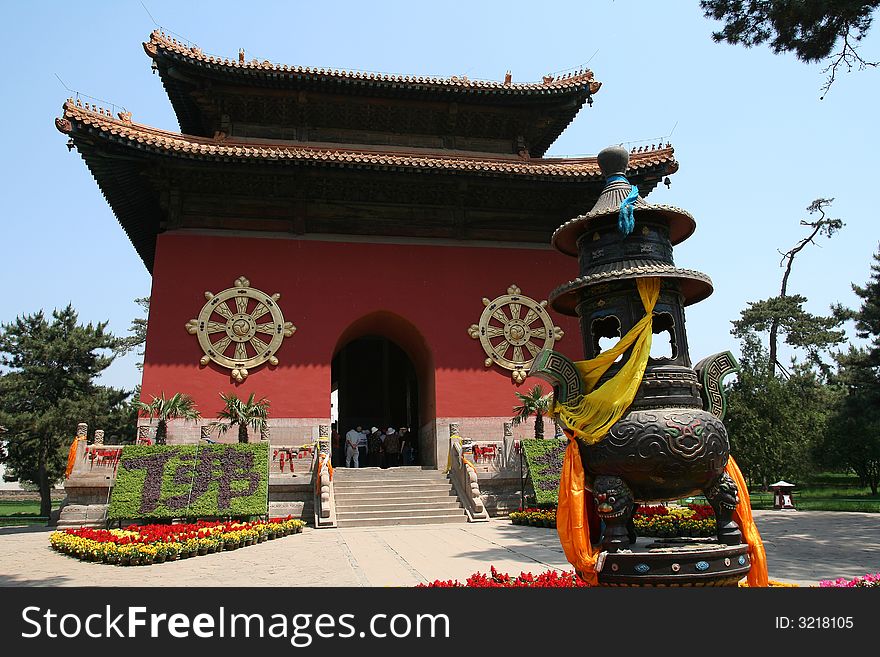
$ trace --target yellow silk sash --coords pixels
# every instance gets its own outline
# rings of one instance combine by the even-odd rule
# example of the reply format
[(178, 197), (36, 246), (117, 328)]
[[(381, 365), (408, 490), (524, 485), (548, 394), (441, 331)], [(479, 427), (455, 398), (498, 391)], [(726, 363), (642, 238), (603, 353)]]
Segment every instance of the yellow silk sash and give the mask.
[[(660, 278), (640, 278), (635, 280), (646, 313), (614, 347), (592, 359), (575, 363), (585, 387), (586, 393), (569, 404), (555, 403), (554, 414), (559, 422), (577, 438), (588, 444), (593, 444), (603, 439), (612, 425), (623, 415), (632, 402), (641, 382), (651, 349), (653, 310), (659, 296)], [(632, 353), (617, 374), (598, 388), (594, 389), (598, 381), (619, 356), (632, 346)]]
[[(580, 577), (590, 585), (598, 585), (596, 562), (602, 547), (592, 545), (586, 509), (587, 495), (584, 470), (576, 439), (592, 445), (603, 439), (612, 425), (620, 419), (632, 402), (641, 382), (651, 348), (653, 310), (659, 297), (660, 279), (637, 279), (637, 286), (646, 314), (614, 347), (591, 360), (575, 363), (585, 385), (586, 393), (571, 404), (556, 403), (552, 413), (562, 424), (569, 440), (561, 473), (557, 513), (557, 529), (565, 555)], [(739, 489), (739, 502), (733, 517), (741, 529), (744, 541), (748, 544), (751, 566), (748, 576), (749, 587), (768, 587), (766, 556), (762, 541), (752, 516), (748, 488), (732, 455), (725, 468)], [(617, 374), (596, 390), (595, 385), (614, 361), (630, 347), (634, 347), (630, 356)]]
[[(570, 404), (556, 403), (553, 413), (562, 424), (569, 441), (561, 473), (557, 512), (557, 529), (564, 552), (580, 577), (589, 585), (598, 585), (596, 561), (602, 547), (592, 547), (586, 508), (586, 491), (584, 470), (577, 443), (577, 438), (591, 445), (604, 438), (611, 426), (620, 419), (632, 402), (642, 379), (651, 347), (653, 310), (659, 296), (660, 278), (639, 278), (636, 283), (646, 314), (613, 348), (588, 361), (580, 361), (575, 364), (584, 382), (587, 393)], [(594, 389), (598, 381), (616, 359), (632, 346), (633, 352), (617, 374), (598, 389)]]

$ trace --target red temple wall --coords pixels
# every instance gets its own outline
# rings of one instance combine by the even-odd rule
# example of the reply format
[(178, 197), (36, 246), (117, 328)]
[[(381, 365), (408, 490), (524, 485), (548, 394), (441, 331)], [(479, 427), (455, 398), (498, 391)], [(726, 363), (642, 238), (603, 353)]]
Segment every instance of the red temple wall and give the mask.
[[(530, 379), (515, 387), (508, 371), (483, 366), (485, 355), (478, 340), (470, 338), (466, 329), (478, 321), (484, 307), (480, 299), (500, 296), (515, 282), (525, 295), (540, 301), (556, 286), (576, 276), (577, 261), (548, 249), (320, 241), (284, 238), (262, 238), (178, 232), (158, 235), (142, 386), (143, 396), (184, 392), (193, 396), (203, 417), (214, 417), (222, 406), (219, 392), (234, 392), (241, 398), (253, 393), (270, 399), (272, 418), (329, 418), (332, 357), (351, 340), (366, 334), (383, 334), (407, 351), (435, 404), (426, 409), (434, 417), (510, 417), (516, 389), (524, 392), (540, 381)], [(293, 336), (285, 339), (277, 354), (279, 365), (255, 367), (243, 384), (233, 384), (228, 369), (198, 363), (203, 354), (196, 338), (185, 330), (186, 321), (196, 318), (205, 301), (204, 292), (228, 289), (240, 275), (249, 278), (251, 286), (270, 294), (278, 292), (283, 317), (298, 328)], [(566, 334), (554, 347), (574, 359), (582, 358), (581, 338), (576, 320), (551, 312), (552, 319)]]

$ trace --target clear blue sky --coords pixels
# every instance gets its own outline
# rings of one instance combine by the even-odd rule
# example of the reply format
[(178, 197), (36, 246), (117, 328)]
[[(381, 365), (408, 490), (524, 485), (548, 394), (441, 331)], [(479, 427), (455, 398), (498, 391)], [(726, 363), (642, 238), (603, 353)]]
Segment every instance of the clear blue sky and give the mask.
[[(585, 107), (547, 155), (593, 154), (610, 144), (670, 137), (681, 166), (669, 190), (660, 185), (649, 200), (678, 205), (691, 211), (699, 222), (696, 235), (676, 249), (676, 264), (705, 272), (714, 279), (715, 295), (688, 310), (688, 330), (692, 359), (737, 346), (729, 327), (747, 302), (777, 294), (781, 275), (777, 250), (790, 248), (804, 234), (799, 222), (814, 197), (835, 197), (832, 213), (847, 222), (839, 236), (804, 251), (796, 262), (789, 289), (809, 296), (808, 309), (822, 314), (832, 302), (857, 303), (849, 284), (867, 282), (870, 260), (880, 241), (875, 197), (880, 141), (876, 127), (880, 68), (841, 76), (824, 101), (820, 101), (821, 65), (803, 65), (792, 56), (713, 43), (713, 23), (703, 17), (697, 1), (451, 2), (191, 2), (143, 0), (156, 22), (212, 53), (234, 58), (242, 46), (248, 57), (283, 63), (415, 74), (456, 75), (499, 80), (511, 69), (514, 81), (525, 82), (587, 62), (603, 85), (592, 108)], [(4, 3), (2, 51), (3, 198), (0, 321), (73, 302), (83, 321), (109, 320), (111, 331), (123, 335), (139, 309), (132, 299), (150, 294), (150, 279), (76, 151), (69, 154), (53, 123), (68, 93), (56, 77), (79, 92), (127, 107), (135, 121), (171, 130), (179, 129), (164, 90), (141, 46), (155, 25), (138, 0), (109, 2), (48, 2)], [(131, 388), (140, 380), (132, 355), (115, 363), (103, 378), (106, 383)], [(877, 26), (861, 46), (866, 59), (880, 59), (880, 30)]]

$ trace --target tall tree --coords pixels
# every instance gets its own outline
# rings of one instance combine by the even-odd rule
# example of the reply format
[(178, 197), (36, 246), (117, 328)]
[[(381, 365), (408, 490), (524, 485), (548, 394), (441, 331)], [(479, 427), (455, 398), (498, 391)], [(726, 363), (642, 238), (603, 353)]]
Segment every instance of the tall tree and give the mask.
[(793, 52), (798, 59), (806, 63), (828, 62), (823, 72), (829, 76), (821, 91), (827, 94), (841, 66), (850, 72), (854, 66), (860, 70), (878, 66), (879, 62), (866, 60), (858, 53), (858, 44), (868, 32), (872, 24), (874, 11), (880, 4), (879, 0), (701, 0), (700, 5), (706, 17), (725, 22), (723, 28), (712, 35), (715, 41), (750, 47), (768, 42), (774, 53)]
[[(143, 310), (145, 316), (132, 319), (129, 329), (130, 335), (122, 339), (121, 346), (121, 353), (126, 353), (136, 348), (140, 348), (137, 355), (144, 356), (144, 351), (143, 347), (146, 342), (146, 337), (150, 304), (150, 297), (141, 297), (134, 300)], [(137, 368), (143, 370), (143, 361), (137, 363)]]
[(750, 483), (765, 488), (772, 482), (781, 478), (797, 482), (815, 469), (813, 457), (816, 443), (824, 433), (833, 399), (833, 390), (822, 383), (811, 368), (804, 363), (793, 366), (788, 377), (772, 376), (766, 369), (767, 351), (755, 334), (743, 338), (741, 349), (740, 370), (736, 379), (728, 388), (728, 409), (725, 421), (731, 440), (731, 450)]
[(845, 225), (840, 219), (827, 217), (825, 210), (834, 200), (821, 198), (814, 200), (806, 209), (812, 215), (818, 214), (819, 218), (801, 220), (800, 224), (810, 230), (793, 248), (781, 254), (780, 267), (784, 268), (779, 295), (768, 299), (749, 303), (741, 313), (740, 319), (733, 322), (732, 334), (741, 339), (754, 332), (767, 332), (769, 336), (767, 358), (767, 366), (770, 376), (775, 376), (778, 367), (784, 369), (778, 357), (780, 334), (784, 334), (786, 343), (793, 347), (805, 349), (809, 362), (818, 367), (827, 375), (828, 367), (822, 357), (824, 353), (845, 340), (845, 333), (839, 328), (842, 321), (837, 315), (829, 316), (814, 315), (804, 310), (803, 305), (807, 300), (803, 295), (789, 295), (789, 282), (795, 258), (808, 244), (816, 244), (816, 238), (820, 236), (831, 237)]
[(838, 378), (846, 391), (832, 418), (831, 428), (825, 444), (824, 456), (833, 463), (850, 468), (859, 476), (864, 485), (870, 486), (873, 495), (877, 495), (880, 484), (880, 246), (871, 268), (871, 278), (865, 286), (852, 285), (853, 290), (862, 302), (858, 310), (847, 309), (840, 305), (835, 307), (835, 312), (842, 318), (854, 320), (857, 336), (868, 342), (866, 347), (851, 346), (849, 351), (838, 356)]
[[(809, 231), (795, 246), (781, 253), (780, 265), (783, 269), (779, 296), (748, 303), (730, 332), (741, 341), (741, 370), (736, 382), (729, 387), (729, 406), (726, 420), (733, 450), (750, 480), (765, 487), (773, 480), (780, 478), (799, 479), (813, 470), (815, 449), (824, 433), (835, 390), (826, 385), (834, 373), (825, 355), (845, 340), (841, 317), (814, 315), (803, 309), (807, 297), (789, 292), (794, 260), (808, 244), (814, 244), (819, 236), (831, 237), (844, 226), (841, 220), (827, 217), (826, 209), (833, 200), (819, 198), (807, 207), (809, 213), (818, 217), (800, 221)], [(794, 359), (788, 369), (781, 364), (779, 354), (779, 343), (782, 335), (789, 346), (806, 352), (806, 361), (799, 363)]]
[(4, 460), (7, 467), (6, 479), (37, 485), (41, 499), (41, 515), (48, 516), (51, 510), (51, 488), (63, 477), (67, 450), (74, 437), (76, 423), (84, 421), (94, 427), (113, 422), (124, 427), (129, 393), (123, 390), (95, 385), (94, 379), (112, 363), (120, 346), (120, 340), (106, 331), (107, 323), (80, 325), (76, 311), (69, 304), (65, 309), (53, 311), (50, 322), (43, 312), (17, 317), (12, 323), (0, 325), (0, 364), (8, 369), (0, 378), (0, 423), (7, 429), (8, 453)]
[(224, 407), (218, 414), (218, 418), (223, 422), (216, 422), (212, 425), (217, 427), (222, 435), (233, 426), (238, 426), (238, 439), (241, 444), (249, 442), (248, 428), (249, 426), (260, 433), (262, 439), (268, 430), (268, 421), (269, 399), (263, 398), (256, 400), (253, 392), (246, 402), (233, 394), (227, 395), (219, 393), (224, 402)]
[(550, 405), (552, 400), (552, 393), (544, 394), (541, 386), (537, 385), (526, 394), (516, 392), (515, 394), (521, 403), (513, 408), (514, 414), (511, 420), (514, 426), (527, 422), (530, 417), (534, 415), (535, 419), (534, 433), (536, 439), (544, 439), (544, 424), (543, 419), (550, 409)]

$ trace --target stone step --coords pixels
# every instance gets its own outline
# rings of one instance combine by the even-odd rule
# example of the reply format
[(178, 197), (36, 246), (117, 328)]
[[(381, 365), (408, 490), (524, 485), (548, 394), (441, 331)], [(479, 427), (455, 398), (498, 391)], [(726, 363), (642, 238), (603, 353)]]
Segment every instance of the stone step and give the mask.
[(365, 495), (354, 493), (346, 493), (342, 495), (336, 493), (335, 497), (337, 506), (362, 503), (390, 503), (429, 502), (445, 503), (457, 499), (454, 491), (450, 490), (444, 493), (439, 493), (427, 495), (398, 494), (384, 495)]
[(444, 502), (438, 502), (434, 501), (426, 502), (371, 503), (361, 503), (346, 505), (336, 504), (337, 514), (346, 514), (354, 512), (369, 511), (384, 511), (390, 514), (400, 511), (441, 510), (454, 510), (463, 508), (460, 502), (453, 497), (450, 501)]
[(56, 526), (60, 529), (86, 527), (97, 528), (105, 526), (108, 506), (103, 504), (87, 505), (68, 504), (63, 507), (59, 515), (58, 522)]
[(409, 516), (370, 518), (342, 518), (338, 517), (337, 522), (338, 527), (342, 528), (411, 525), (438, 524), (467, 523), (467, 517), (463, 512), (459, 514), (455, 514), (435, 516)]
[(371, 490), (345, 490), (335, 489), (336, 493), (336, 500), (358, 500), (370, 498), (385, 499), (391, 497), (401, 497), (410, 500), (415, 500), (448, 497), (455, 494), (452, 486), (448, 486), (433, 488), (425, 488), (418, 490), (403, 487), (397, 488), (375, 488)]
[(447, 481), (425, 482), (414, 483), (408, 482), (359, 482), (355, 483), (334, 481), (334, 491), (350, 492), (357, 491), (371, 492), (387, 490), (390, 491), (400, 491), (427, 492), (434, 490), (448, 489), (452, 484)]
[(385, 469), (377, 468), (334, 468), (334, 480), (337, 476), (342, 480), (384, 479), (393, 478), (409, 479), (422, 478), (434, 479), (439, 478), (446, 478), (446, 474), (438, 470), (424, 470), (420, 468), (398, 467)]
[(424, 517), (450, 515), (452, 510), (446, 509), (423, 508), (423, 509), (409, 511), (405, 510), (394, 510), (382, 509), (366, 511), (358, 510), (349, 510), (341, 511), (337, 508), (337, 517), (343, 517), (348, 519), (355, 518), (368, 518), (399, 517), (422, 516)]
[(380, 479), (376, 478), (356, 479), (340, 479), (334, 476), (333, 482), (335, 487), (351, 488), (356, 487), (385, 486), (389, 485), (410, 486), (418, 486), (435, 485), (449, 483), (448, 478), (394, 478)]
[(83, 520), (81, 521), (59, 521), (56, 526), (57, 530), (84, 528), (106, 528), (106, 521), (102, 520), (101, 521), (93, 520)]
[(382, 477), (372, 476), (353, 475), (346, 477), (340, 477), (334, 470), (333, 475), (333, 484), (340, 484), (348, 485), (359, 484), (379, 484), (392, 481), (414, 483), (412, 484), (429, 483), (435, 483), (439, 481), (449, 481), (446, 475), (440, 476), (431, 476), (427, 477), (420, 475), (414, 475), (410, 477), (404, 477), (395, 474)]

